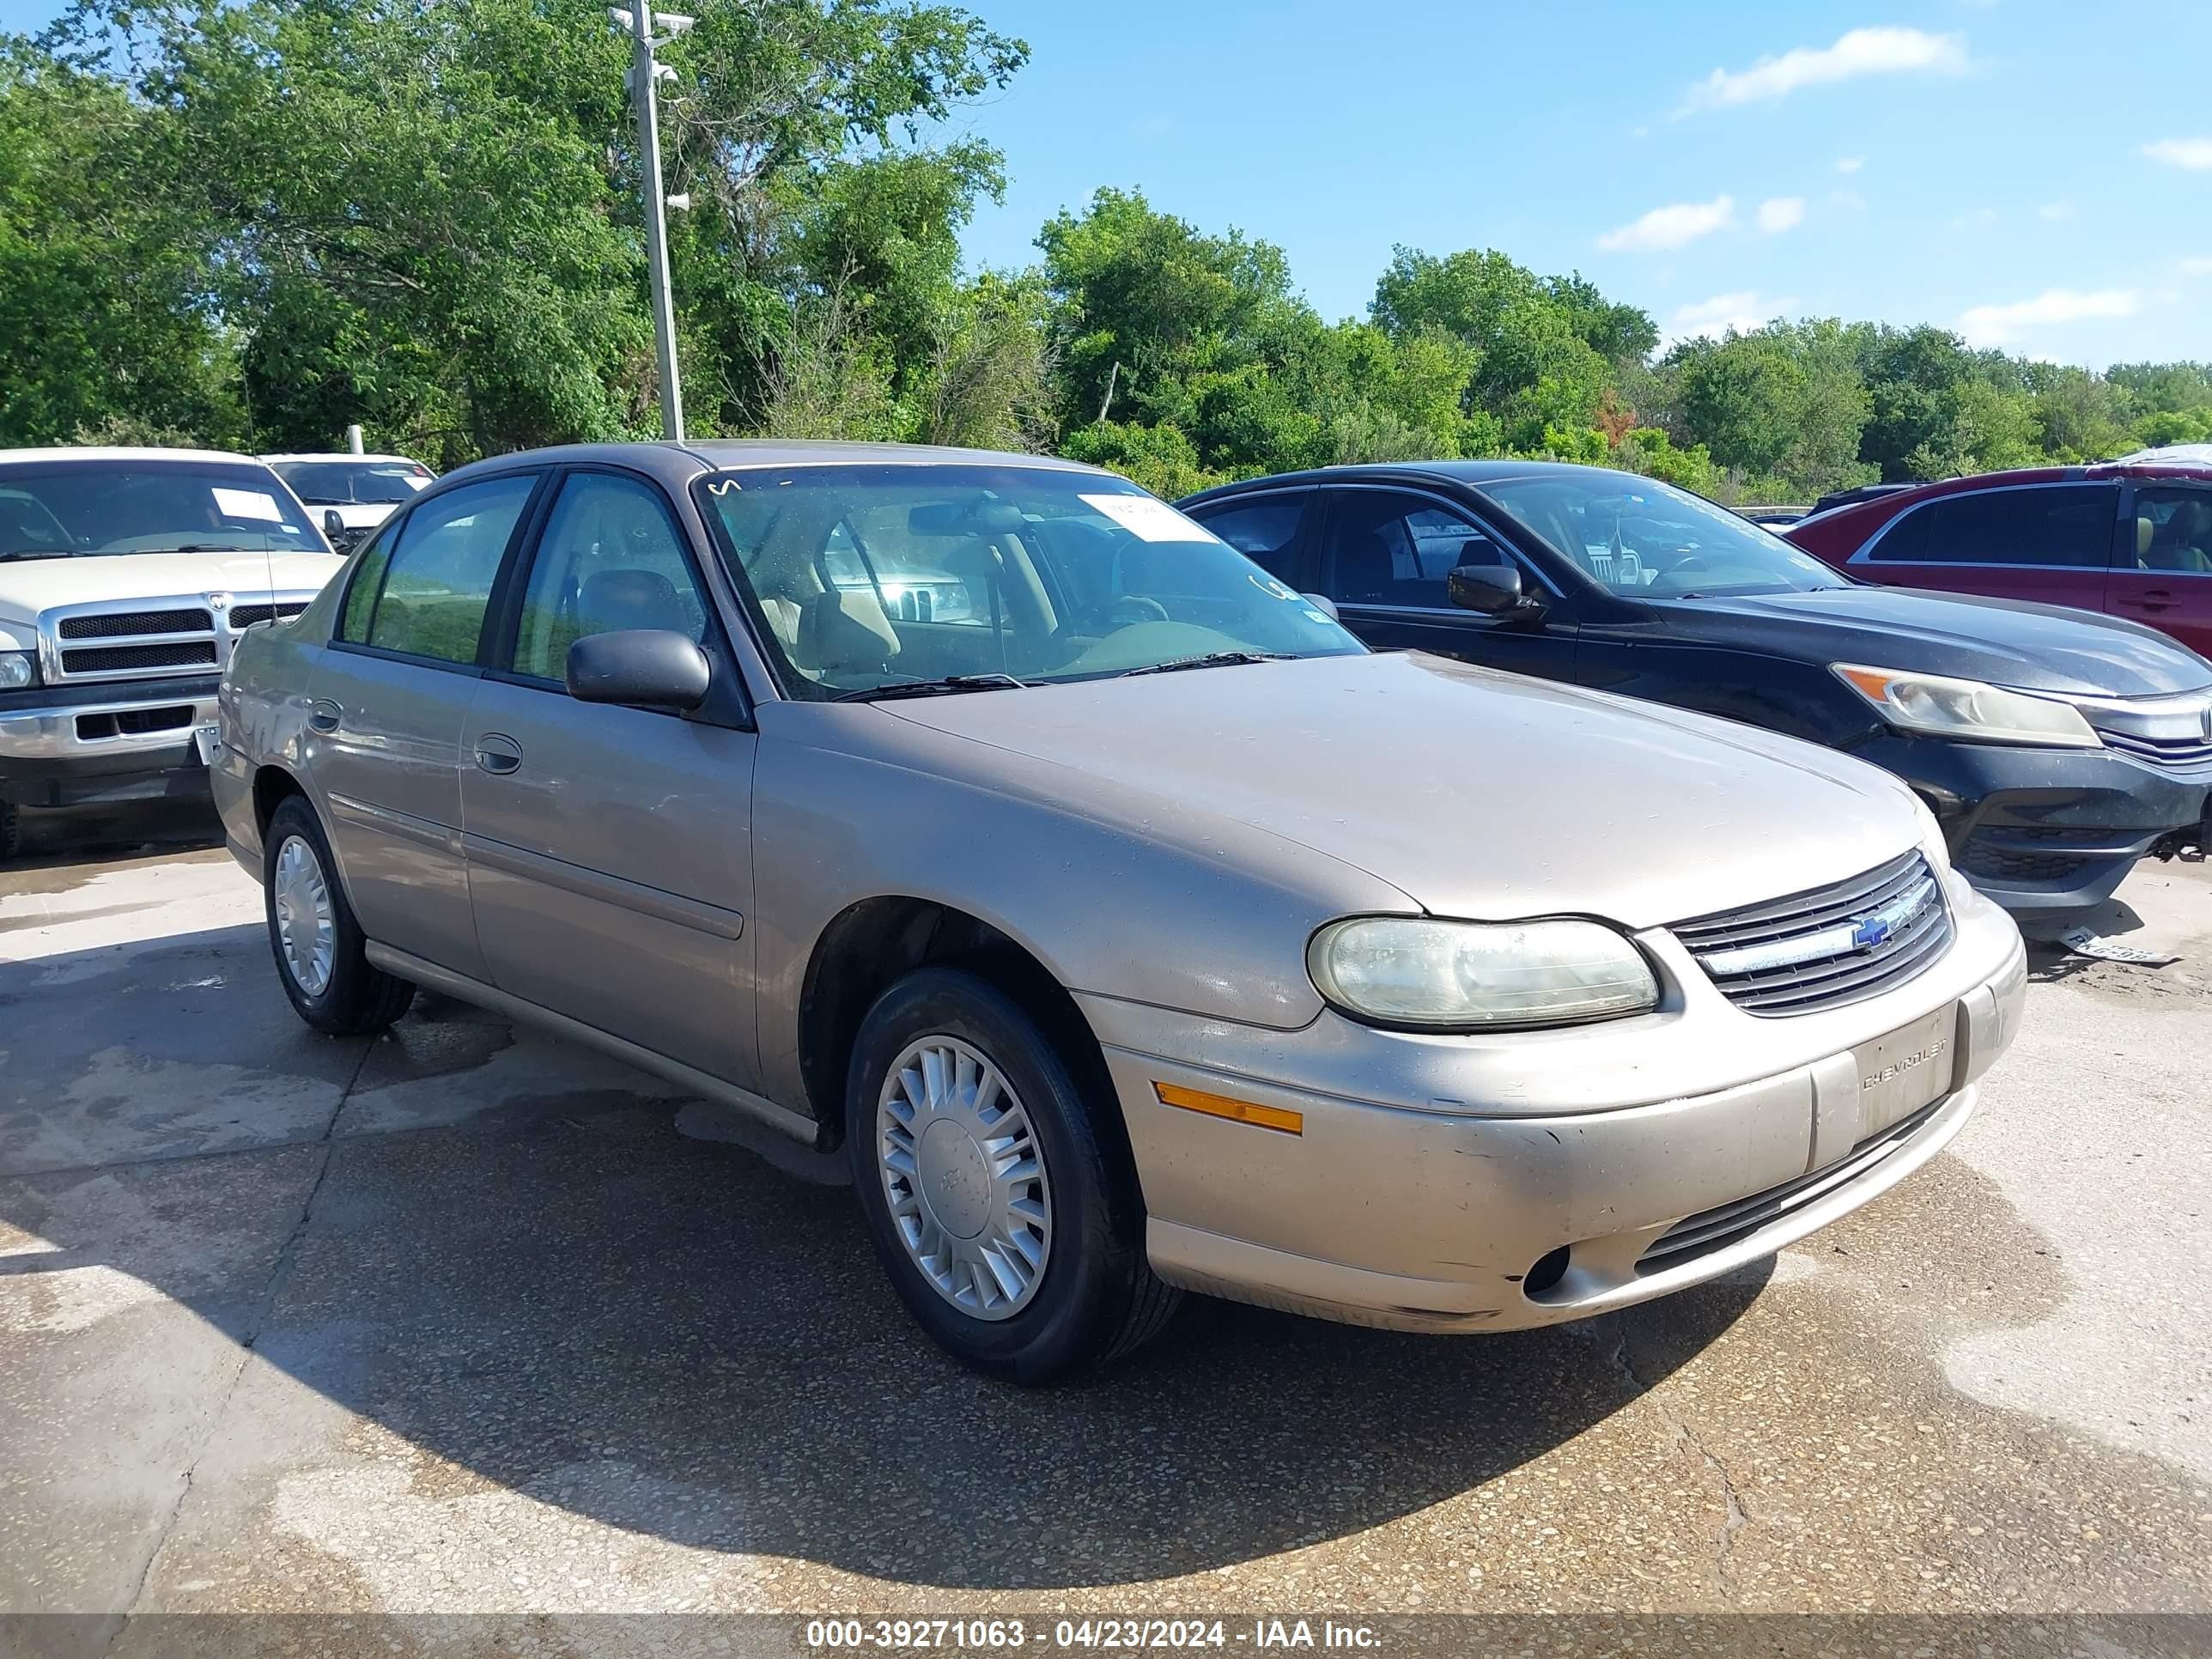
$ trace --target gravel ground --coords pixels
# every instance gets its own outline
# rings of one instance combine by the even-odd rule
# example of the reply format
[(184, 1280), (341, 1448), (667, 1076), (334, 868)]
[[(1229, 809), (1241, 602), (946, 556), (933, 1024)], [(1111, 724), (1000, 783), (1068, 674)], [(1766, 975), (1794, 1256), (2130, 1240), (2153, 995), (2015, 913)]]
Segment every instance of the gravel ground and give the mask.
[[(0, 872), (0, 1612), (77, 1616), (0, 1627), (0, 1651), (666, 1650), (679, 1630), (726, 1647), (725, 1626), (559, 1615), (716, 1612), (960, 1616), (1550, 1613), (2176, 1614), (2212, 1612), (2212, 883), (2204, 866), (2146, 866), (2125, 886), (2106, 926), (2184, 953), (2160, 970), (2039, 957), (2024, 1033), (1955, 1148), (1888, 1197), (1744, 1275), (1577, 1327), (1482, 1339), (1396, 1337), (1194, 1300), (1151, 1352), (1092, 1384), (1023, 1395), (969, 1376), (919, 1342), (867, 1255), (837, 1168), (613, 1064), (456, 1004), (427, 999), (385, 1039), (331, 1042), (298, 1025), (272, 978), (256, 889), (190, 824), (121, 823), (117, 846)], [(2103, 1651), (2191, 1651), (2207, 1627), (2154, 1622), (2106, 1629)], [(419, 1614), (413, 1625), (125, 1620), (124, 1614)], [(740, 1650), (803, 1650), (794, 1626), (744, 1626)], [(1925, 1643), (1925, 1619), (1899, 1624), (1899, 1652)]]

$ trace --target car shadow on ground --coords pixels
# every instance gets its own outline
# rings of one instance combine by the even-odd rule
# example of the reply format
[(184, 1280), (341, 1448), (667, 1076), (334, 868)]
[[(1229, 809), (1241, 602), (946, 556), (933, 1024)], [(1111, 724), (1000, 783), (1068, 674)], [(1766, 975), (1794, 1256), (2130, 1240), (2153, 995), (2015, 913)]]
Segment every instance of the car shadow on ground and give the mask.
[[(146, 946), (121, 966), (45, 958), (0, 996), (0, 1047), (18, 1053), (37, 1020), (58, 1073), (110, 1052), (66, 1030), (69, 1005), (106, 1025), (144, 1006), (126, 1066), (101, 1085), (130, 1113), (129, 1067), (145, 1067), (187, 1117), (194, 1067), (225, 1055), (206, 1146), (155, 1125), (160, 1153), (0, 1179), (0, 1220), (52, 1248), (0, 1261), (9, 1276), (100, 1265), (154, 1287), (275, 1370), (231, 1393), (221, 1432), (234, 1449), (195, 1478), (276, 1493), (302, 1456), (343, 1468), (358, 1433), (326, 1401), (416, 1449), (404, 1491), (463, 1494), (488, 1482), (614, 1526), (713, 1551), (793, 1557), (906, 1584), (1012, 1590), (1129, 1583), (1201, 1571), (1358, 1532), (1462, 1494), (1573, 1439), (1698, 1354), (1750, 1305), (1768, 1267), (1585, 1326), (1460, 1340), (1381, 1334), (1194, 1298), (1146, 1352), (1092, 1381), (1027, 1393), (965, 1373), (923, 1341), (880, 1274), (845, 1190), (777, 1170), (743, 1146), (677, 1130), (690, 1105), (640, 1078), (633, 1087), (545, 1062), (544, 1040), (453, 1003), (432, 1003), (376, 1043), (330, 1043), (299, 1032), (268, 974), (260, 930), (240, 926)], [(238, 1143), (258, 1091), (269, 1101), (346, 1100), (343, 1111), (301, 1106), (259, 1146)], [(387, 1109), (398, 1089), (442, 1091), (446, 1121), (408, 1128)], [(17, 1127), (41, 1094), (103, 1102), (59, 1074), (19, 1096)], [(271, 1087), (226, 1069), (253, 1062), (300, 1085)]]

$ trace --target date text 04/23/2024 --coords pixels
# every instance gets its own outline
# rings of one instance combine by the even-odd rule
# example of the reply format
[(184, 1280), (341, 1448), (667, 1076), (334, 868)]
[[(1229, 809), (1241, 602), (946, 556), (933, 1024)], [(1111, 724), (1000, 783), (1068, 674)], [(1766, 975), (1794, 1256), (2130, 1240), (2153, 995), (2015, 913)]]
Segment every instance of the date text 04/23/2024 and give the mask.
[(1031, 1646), (1065, 1650), (1222, 1649), (1371, 1650), (1381, 1646), (1379, 1633), (1369, 1626), (1297, 1619), (1253, 1619), (1247, 1620), (1085, 1618), (1031, 1626), (1021, 1620), (866, 1620), (849, 1618), (809, 1620), (805, 1631), (806, 1646), (817, 1650), (914, 1650), (950, 1649), (974, 1651), (1012, 1651)]

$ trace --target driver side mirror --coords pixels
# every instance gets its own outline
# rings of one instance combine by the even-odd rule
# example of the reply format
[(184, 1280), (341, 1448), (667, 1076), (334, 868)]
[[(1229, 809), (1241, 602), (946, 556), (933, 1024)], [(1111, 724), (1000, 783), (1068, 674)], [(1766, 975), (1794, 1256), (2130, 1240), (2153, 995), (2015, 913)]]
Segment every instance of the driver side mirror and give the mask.
[(1498, 617), (1516, 613), (1532, 614), (1542, 611), (1541, 602), (1524, 594), (1518, 568), (1509, 563), (1462, 564), (1450, 571), (1446, 578), (1446, 596), (1455, 607)]
[(326, 538), (334, 550), (341, 553), (350, 552), (356, 538), (353, 532), (346, 525), (337, 507), (326, 507), (323, 515), (322, 526)]

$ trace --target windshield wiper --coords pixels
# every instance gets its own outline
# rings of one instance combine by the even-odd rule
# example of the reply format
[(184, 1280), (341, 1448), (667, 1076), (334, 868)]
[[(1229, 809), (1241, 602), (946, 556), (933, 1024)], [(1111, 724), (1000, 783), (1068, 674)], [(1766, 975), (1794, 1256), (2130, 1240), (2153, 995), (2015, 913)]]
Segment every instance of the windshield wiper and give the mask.
[(1125, 671), (1119, 676), (1123, 678), (1268, 661), (1294, 659), (1293, 653), (1250, 651), (1239, 649), (1211, 653), (1142, 665)]
[(0, 551), (0, 562), (44, 558), (76, 556), (76, 550), (66, 548), (52, 548), (37, 547)]
[(944, 695), (1003, 689), (1025, 689), (1028, 684), (1009, 674), (994, 672), (975, 674), (957, 674), (878, 686), (858, 688), (836, 693), (830, 701), (871, 701)]

